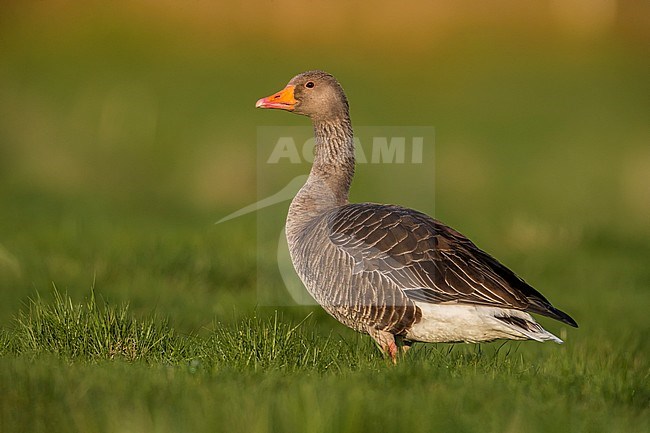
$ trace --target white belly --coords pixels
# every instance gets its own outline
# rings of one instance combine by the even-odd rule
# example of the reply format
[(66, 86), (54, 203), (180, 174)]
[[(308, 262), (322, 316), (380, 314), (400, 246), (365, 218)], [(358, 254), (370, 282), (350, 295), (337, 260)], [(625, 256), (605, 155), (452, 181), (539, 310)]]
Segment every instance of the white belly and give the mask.
[(498, 339), (533, 339), (539, 341), (551, 340), (561, 343), (558, 338), (539, 327), (539, 331), (526, 330), (497, 318), (494, 316), (513, 316), (533, 323), (538, 326), (532, 317), (527, 313), (521, 311), (483, 306), (448, 304), (431, 304), (415, 302), (422, 311), (422, 319), (409, 330), (406, 337), (410, 340), (425, 342), (469, 342), (473, 343)]

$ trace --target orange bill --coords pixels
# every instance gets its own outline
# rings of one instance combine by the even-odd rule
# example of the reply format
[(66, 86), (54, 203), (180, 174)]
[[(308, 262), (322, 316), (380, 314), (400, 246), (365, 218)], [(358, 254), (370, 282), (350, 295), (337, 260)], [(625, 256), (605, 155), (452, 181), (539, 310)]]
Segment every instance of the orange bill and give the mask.
[(281, 109), (290, 111), (294, 111), (294, 106), (297, 102), (294, 97), (294, 93), (295, 85), (287, 85), (284, 89), (270, 96), (259, 99), (256, 103), (256, 108), (262, 108)]

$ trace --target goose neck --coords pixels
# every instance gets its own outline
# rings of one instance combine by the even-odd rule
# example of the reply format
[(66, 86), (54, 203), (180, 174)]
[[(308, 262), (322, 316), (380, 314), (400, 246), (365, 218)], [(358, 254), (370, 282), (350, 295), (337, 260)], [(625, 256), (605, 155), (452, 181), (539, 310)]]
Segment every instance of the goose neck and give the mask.
[(353, 134), (349, 119), (334, 121), (324, 121), (314, 122), (315, 141), (314, 152), (314, 161), (308, 179), (294, 199), (290, 208), (288, 221), (308, 221), (328, 210), (347, 204), (350, 187), (354, 173), (354, 145)]
[(348, 118), (326, 121), (314, 122), (315, 145), (314, 150), (314, 160), (310, 174), (311, 179), (325, 185), (341, 204), (347, 203), (348, 194), (354, 173), (355, 158), (354, 153), (354, 143), (352, 127)]

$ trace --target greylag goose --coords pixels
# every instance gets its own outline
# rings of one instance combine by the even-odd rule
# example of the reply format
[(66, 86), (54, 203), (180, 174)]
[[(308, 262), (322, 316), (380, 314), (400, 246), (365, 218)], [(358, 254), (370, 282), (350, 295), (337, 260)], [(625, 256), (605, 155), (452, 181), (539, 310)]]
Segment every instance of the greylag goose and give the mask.
[(418, 211), (398, 206), (369, 203), (349, 203), (348, 195), (355, 168), (354, 143), (347, 99), (341, 86), (333, 76), (323, 71), (308, 71), (295, 76), (283, 90), (257, 101), (256, 107), (285, 110), (310, 117), (316, 138), (313, 164), (307, 181), (291, 202), (286, 222), (286, 235), (293, 266), (310, 294), (329, 314), (348, 327), (371, 336), (384, 354), (395, 362), (400, 347), (405, 351), (414, 342), (478, 342), (506, 339), (562, 342), (559, 338), (542, 328), (529, 313), (547, 316), (575, 327), (576, 323), (569, 315), (556, 308), (540, 293), (457, 231)]

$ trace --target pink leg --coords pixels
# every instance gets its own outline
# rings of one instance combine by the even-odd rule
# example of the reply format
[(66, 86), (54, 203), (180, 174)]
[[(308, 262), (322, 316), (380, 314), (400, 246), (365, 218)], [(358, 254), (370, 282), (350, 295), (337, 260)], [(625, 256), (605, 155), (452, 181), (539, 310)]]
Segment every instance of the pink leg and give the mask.
[(385, 331), (375, 330), (370, 330), (369, 335), (376, 341), (380, 348), (383, 353), (391, 358), (392, 361), (395, 365), (397, 362), (397, 358), (398, 348), (394, 336), (390, 333)]

